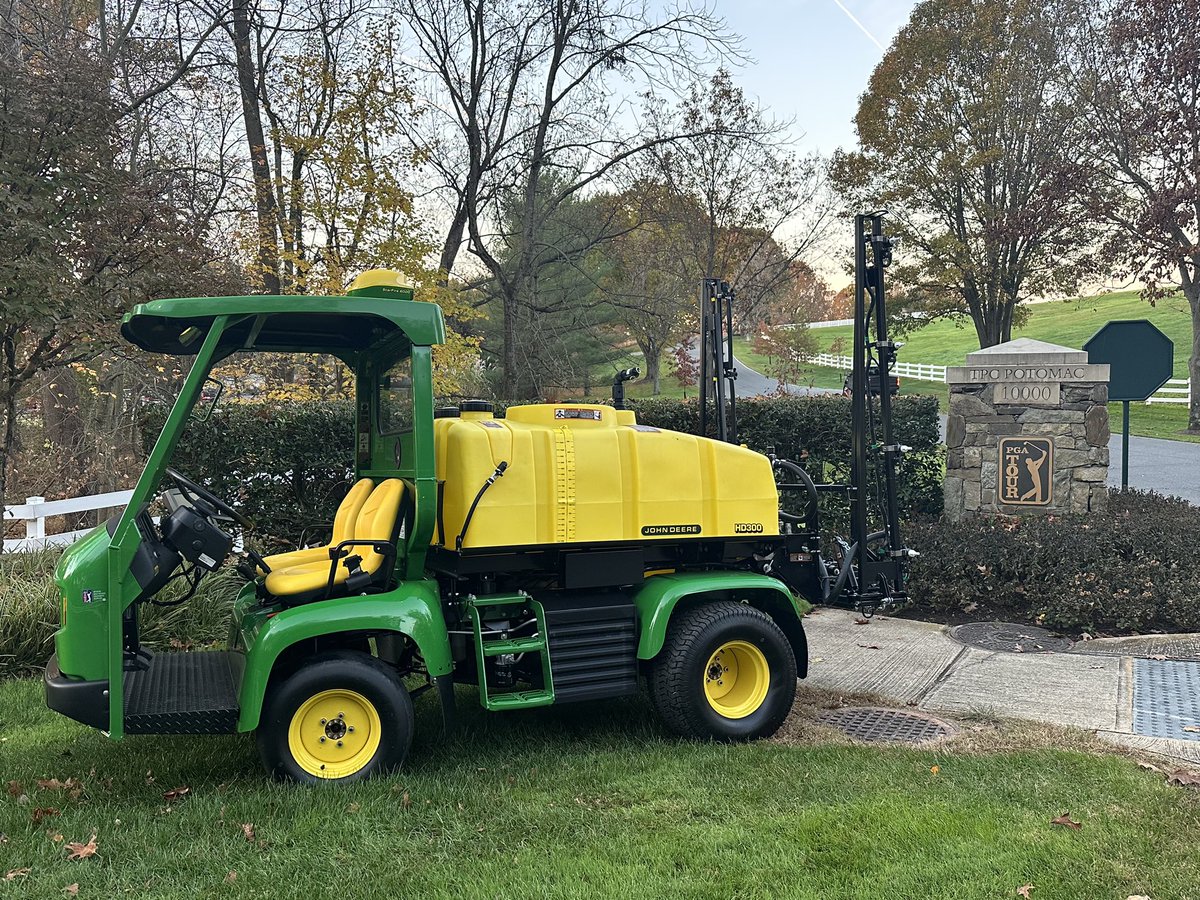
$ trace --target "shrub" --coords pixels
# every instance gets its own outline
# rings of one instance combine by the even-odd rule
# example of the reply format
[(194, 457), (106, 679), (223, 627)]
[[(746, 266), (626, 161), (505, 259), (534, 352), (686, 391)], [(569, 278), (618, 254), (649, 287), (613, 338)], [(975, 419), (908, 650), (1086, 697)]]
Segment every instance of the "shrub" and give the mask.
[[(26, 674), (44, 666), (53, 651), (52, 638), (59, 621), (60, 599), (52, 574), (60, 550), (0, 555), (0, 678)], [(180, 606), (165, 609), (147, 603), (141, 607), (140, 625), (143, 642), (152, 648), (167, 649), (173, 640), (186, 644), (208, 644), (225, 640), (228, 631), (230, 607), (243, 580), (223, 570), (206, 576), (195, 596)], [(177, 599), (186, 589), (182, 582), (177, 582), (160, 595), (165, 600)]]
[(923, 555), (914, 561), (910, 590), (918, 611), (946, 618), (998, 618), (1039, 623), (1067, 631), (1085, 631), (1094, 634), (1200, 630), (1200, 595), (1190, 561), (1200, 540), (1200, 509), (1176, 498), (1135, 491), (1112, 492), (1105, 512), (1082, 515), (975, 518), (956, 523), (941, 521), (910, 526), (905, 541)]
[[(320, 402), (226, 403), (217, 407), (208, 421), (191, 421), (169, 464), (203, 483), (256, 522), (255, 542), (266, 548), (293, 547), (304, 528), (330, 520), (352, 477), (353, 405), (343, 401)], [(148, 414), (142, 430), (147, 440), (147, 452), (162, 428), (167, 410), (159, 408)]]

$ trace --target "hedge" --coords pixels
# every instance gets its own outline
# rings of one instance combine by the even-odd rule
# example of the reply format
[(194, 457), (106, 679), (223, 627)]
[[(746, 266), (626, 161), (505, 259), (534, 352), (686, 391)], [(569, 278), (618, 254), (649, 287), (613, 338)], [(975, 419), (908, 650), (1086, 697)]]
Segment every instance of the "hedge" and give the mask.
[[(304, 526), (329, 520), (351, 474), (353, 423), (349, 402), (304, 403), (227, 403), (217, 408), (208, 422), (191, 422), (173, 458), (172, 466), (201, 479), (219, 495), (231, 500), (259, 524), (257, 540), (266, 546), (293, 544)], [(803, 461), (816, 480), (846, 481), (850, 473), (850, 402), (839, 396), (740, 399), (738, 403), (739, 440), (762, 452), (773, 446), (779, 455)], [(910, 518), (938, 514), (942, 504), (942, 460), (935, 398), (899, 397), (895, 404), (895, 439), (914, 448), (901, 467), (899, 486), (902, 512)], [(698, 403), (656, 398), (634, 403), (640, 423), (692, 433), (698, 431)], [(166, 410), (157, 410), (144, 421), (147, 450), (162, 426)], [(838, 520), (845, 500), (828, 494), (823, 501), (834, 529), (845, 528)]]
[(906, 531), (906, 543), (923, 554), (914, 561), (909, 589), (915, 603), (914, 615), (951, 621), (996, 619), (1031, 622), (1071, 632), (1098, 634), (1200, 631), (1200, 590), (1192, 564), (1200, 538), (1200, 509), (1182, 500), (1139, 491), (1112, 491), (1105, 512), (1063, 516), (981, 517), (954, 523), (942, 521), (912, 525)]

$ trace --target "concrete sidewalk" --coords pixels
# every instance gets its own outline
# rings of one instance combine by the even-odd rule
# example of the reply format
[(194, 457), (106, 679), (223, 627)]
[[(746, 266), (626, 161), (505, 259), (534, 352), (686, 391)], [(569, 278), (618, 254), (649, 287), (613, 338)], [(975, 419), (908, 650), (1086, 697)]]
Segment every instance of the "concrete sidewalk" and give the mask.
[[(1142, 657), (1125, 654), (1146, 652), (1137, 639), (1096, 640), (1064, 652), (1019, 653), (990, 651), (966, 646), (950, 637), (949, 629), (937, 624), (878, 616), (859, 626), (857, 613), (838, 609), (817, 609), (804, 620), (810, 651), (809, 685), (830, 689), (873, 694), (898, 703), (947, 714), (975, 712), (1084, 728), (1115, 744), (1148, 751), (1200, 764), (1200, 732), (1193, 741), (1145, 735), (1145, 716), (1135, 716), (1135, 662), (1144, 668), (1152, 660), (1162, 660), (1162, 655)], [(1180, 662), (1175, 665), (1200, 667), (1200, 663)], [(1200, 717), (1184, 731), (1200, 725)]]

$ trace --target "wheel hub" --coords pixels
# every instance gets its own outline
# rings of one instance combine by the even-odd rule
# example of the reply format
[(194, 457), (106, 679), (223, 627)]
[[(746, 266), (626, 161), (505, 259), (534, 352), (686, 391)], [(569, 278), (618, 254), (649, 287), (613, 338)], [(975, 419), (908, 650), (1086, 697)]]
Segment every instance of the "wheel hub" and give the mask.
[(288, 739), (289, 749), (297, 764), (308, 773), (320, 778), (343, 778), (358, 772), (370, 763), (379, 747), (383, 722), (373, 703), (363, 695), (350, 690), (333, 689), (315, 693), (296, 710), (289, 725)]
[(765, 656), (757, 646), (746, 641), (737, 640), (727, 642), (716, 649), (705, 666), (703, 687), (707, 700), (714, 711), (727, 718), (734, 719), (745, 718), (757, 710), (766, 698), (770, 683), (770, 670)]

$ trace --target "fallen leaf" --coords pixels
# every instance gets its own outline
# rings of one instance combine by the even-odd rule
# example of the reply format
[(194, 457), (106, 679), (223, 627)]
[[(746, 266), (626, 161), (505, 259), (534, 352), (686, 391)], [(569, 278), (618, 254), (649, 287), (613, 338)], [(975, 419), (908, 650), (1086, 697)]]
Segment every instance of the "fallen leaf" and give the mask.
[(346, 808), (346, 813), (358, 813), (361, 809), (361, 804), (354, 802), (349, 804)]
[(1182, 730), (1186, 732), (1195, 733), (1200, 733), (1200, 726), (1190, 725), (1188, 726), (1184, 726)]
[(1033, 883), (1027, 883), (1021, 887), (1017, 888), (1015, 893), (1020, 896), (1029, 900), (1034, 887)]
[(1155, 772), (1162, 772), (1163, 770), (1151, 763), (1142, 761), (1138, 761), (1138, 765), (1140, 768)]
[(7, 782), (7, 791), (11, 797), (16, 798), (20, 796), (24, 792), (22, 783), (17, 780), (11, 780)]
[(14, 880), (18, 877), (25, 877), (31, 872), (31, 868), (27, 867), (10, 870), (4, 875), (4, 880), (10, 882)]
[(79, 891), (79, 883), (73, 883), (63, 888), (63, 895), (72, 897), (77, 896)]
[(1090, 633), (1084, 632), (1079, 636), (1081, 641), (1085, 642), (1093, 640), (1093, 636)]
[(1167, 783), (1171, 785), (1182, 786), (1200, 786), (1200, 774), (1184, 769), (1177, 769), (1170, 773), (1167, 779)]
[(232, 884), (236, 882), (237, 877), (237, 873), (235, 870), (231, 870), (227, 875), (224, 880), (226, 884)]
[(33, 810), (32, 815), (32, 823), (35, 827), (40, 825), (44, 819), (59, 815), (61, 811), (57, 808), (47, 807), (38, 807)]
[(251, 823), (243, 823), (241, 826), (244, 837), (249, 842), (254, 842), (255, 838), (255, 834), (254, 825)]
[(868, 645), (869, 644), (858, 644), (857, 646), (861, 648), (875, 650), (881, 650), (880, 646), (872, 644)]
[(7, 835), (1, 832), (0, 833), (0, 844), (4, 844), (9, 842), (9, 839)]
[(59, 843), (63, 842), (64, 837), (61, 833), (57, 833), (52, 834), (51, 837), (52, 842)]
[(67, 786), (65, 781), (63, 782), (56, 778), (52, 778), (48, 779), (39, 779), (35, 782), (39, 788), (47, 790), (62, 790)]
[(1067, 812), (1065, 812), (1057, 818), (1052, 819), (1050, 824), (1063, 826), (1076, 831), (1081, 830), (1082, 826), (1081, 823), (1072, 820)]
[(967, 614), (972, 614), (977, 611), (978, 607), (978, 603), (972, 602), (963, 607), (963, 612)]
[(859, 617), (854, 620), (854, 624), (859, 626), (866, 625), (870, 624), (870, 620), (864, 617)]
[(68, 842), (65, 848), (69, 851), (68, 856), (68, 860), (80, 860), (96, 856), (98, 847), (95, 834), (94, 833), (86, 844), (75, 842)]
[(409, 792), (405, 791), (402, 796), (401, 802), (402, 808), (407, 809), (411, 806), (412, 801)]
[(931, 775), (932, 774), (935, 776), (940, 773), (940, 766), (935, 765), (930, 768)]
[(1125, 899), (1128, 900), (1151, 900), (1153, 899), (1146, 895), (1131, 895)]
[(155, 783), (155, 778), (153, 774), (152, 770), (148, 770), (145, 777), (145, 782), (147, 785)]
[(163, 795), (163, 799), (168, 802), (176, 801), (184, 798), (189, 795), (191, 790), (189, 786), (183, 786), (167, 791)]

